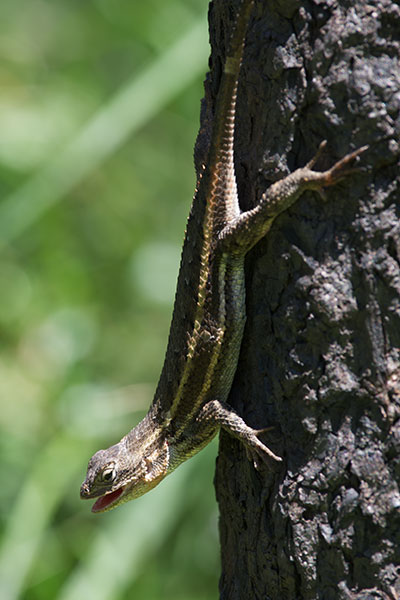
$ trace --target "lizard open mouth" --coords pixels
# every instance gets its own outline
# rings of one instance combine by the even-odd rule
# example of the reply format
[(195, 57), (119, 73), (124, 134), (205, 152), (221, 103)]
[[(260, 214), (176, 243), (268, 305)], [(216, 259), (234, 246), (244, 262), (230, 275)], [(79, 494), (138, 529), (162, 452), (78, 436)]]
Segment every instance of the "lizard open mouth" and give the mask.
[(114, 491), (99, 497), (96, 501), (92, 507), (91, 511), (95, 513), (97, 512), (101, 512), (108, 508), (120, 497), (124, 490), (125, 486)]

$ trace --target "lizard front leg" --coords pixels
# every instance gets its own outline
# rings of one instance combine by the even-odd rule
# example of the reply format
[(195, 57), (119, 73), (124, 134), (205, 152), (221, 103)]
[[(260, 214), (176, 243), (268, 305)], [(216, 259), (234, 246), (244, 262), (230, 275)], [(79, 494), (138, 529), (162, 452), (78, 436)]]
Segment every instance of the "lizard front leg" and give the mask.
[(256, 469), (259, 463), (258, 457), (260, 457), (265, 461), (272, 459), (279, 462), (283, 460), (260, 441), (257, 436), (265, 430), (258, 430), (254, 429), (247, 425), (240, 415), (229, 405), (218, 400), (213, 400), (206, 403), (200, 411), (196, 419), (196, 423), (200, 427), (204, 426), (207, 422), (211, 422), (230, 433), (233, 436), (239, 439), (245, 446), (249, 458), (252, 458)]

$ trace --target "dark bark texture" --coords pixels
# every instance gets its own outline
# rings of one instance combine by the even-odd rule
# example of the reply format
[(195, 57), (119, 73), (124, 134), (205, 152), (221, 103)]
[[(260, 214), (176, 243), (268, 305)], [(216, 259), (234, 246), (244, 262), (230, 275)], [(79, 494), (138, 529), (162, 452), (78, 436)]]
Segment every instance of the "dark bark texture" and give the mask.
[[(261, 437), (285, 462), (255, 471), (240, 443), (222, 433), (216, 476), (222, 550), (221, 598), (225, 600), (400, 599), (400, 224), (400, 172), (399, 168), (400, 106), (400, 3), (389, 0), (316, 0), (302, 3), (294, 0), (257, 0), (249, 31), (239, 88), (236, 139), (236, 168), (242, 208), (249, 209), (270, 183), (309, 161), (324, 138), (329, 148), (317, 167), (324, 169), (351, 150), (368, 143), (370, 147), (359, 162), (362, 170), (327, 191), (327, 201), (312, 193), (305, 193), (295, 206), (278, 218), (267, 238), (256, 246), (246, 260), (248, 318), (240, 361), (230, 401), (253, 427), (274, 427)], [(204, 156), (223, 59), (238, 1), (215, 0), (209, 13), (213, 51), (196, 154), (197, 165)]]

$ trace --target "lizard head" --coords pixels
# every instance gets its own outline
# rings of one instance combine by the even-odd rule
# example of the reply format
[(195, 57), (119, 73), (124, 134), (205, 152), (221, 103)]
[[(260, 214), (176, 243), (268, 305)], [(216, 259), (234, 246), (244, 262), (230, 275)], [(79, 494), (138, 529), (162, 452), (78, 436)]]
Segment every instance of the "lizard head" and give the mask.
[(168, 471), (168, 462), (169, 456), (168, 445), (165, 443), (163, 448), (158, 448), (154, 455), (143, 452), (143, 448), (138, 452), (129, 451), (124, 437), (120, 442), (105, 450), (100, 450), (93, 455), (89, 462), (86, 477), (80, 488), (80, 495), (82, 499), (92, 499), (97, 498), (92, 508), (92, 513), (105, 512), (114, 508), (121, 504), (144, 494), (155, 486), (164, 478)]

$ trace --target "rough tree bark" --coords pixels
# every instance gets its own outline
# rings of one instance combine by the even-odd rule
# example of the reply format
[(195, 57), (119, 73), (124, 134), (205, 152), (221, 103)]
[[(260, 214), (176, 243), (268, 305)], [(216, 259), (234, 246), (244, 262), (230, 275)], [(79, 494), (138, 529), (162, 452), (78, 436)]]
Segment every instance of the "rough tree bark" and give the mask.
[[(239, 365), (230, 400), (253, 427), (274, 426), (262, 439), (284, 458), (284, 464), (256, 472), (246, 458), (242, 445), (222, 433), (216, 477), (222, 551), (221, 599), (400, 599), (400, 390), (400, 183), (399, 160), (400, 107), (400, 10), (398, 2), (387, 0), (318, 0), (303, 2), (292, 0), (257, 0), (247, 41), (239, 91), (236, 145), (236, 165), (242, 208), (250, 208), (269, 183), (310, 160), (322, 139), (328, 139), (328, 152), (318, 166), (324, 169), (349, 151), (367, 143), (371, 146), (360, 162), (371, 167), (328, 190), (326, 203), (314, 193), (306, 193), (293, 208), (280, 216), (267, 238), (255, 247), (247, 261), (248, 320)], [(198, 164), (206, 147), (224, 54), (237, 0), (215, 0), (209, 13), (213, 51), (196, 157)]]

